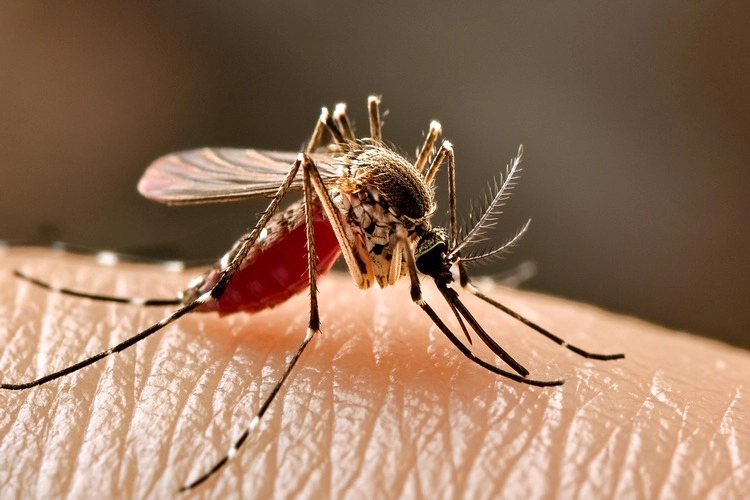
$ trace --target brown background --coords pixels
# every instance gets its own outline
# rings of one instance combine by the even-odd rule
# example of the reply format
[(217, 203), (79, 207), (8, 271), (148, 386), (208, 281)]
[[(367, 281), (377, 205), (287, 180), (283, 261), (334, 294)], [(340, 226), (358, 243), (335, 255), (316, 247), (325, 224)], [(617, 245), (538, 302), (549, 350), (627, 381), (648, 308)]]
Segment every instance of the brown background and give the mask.
[(540, 269), (528, 287), (574, 298), (749, 347), (749, 295), (750, 131), (750, 7), (715, 3), (475, 2), (469, 7), (375, 2), (365, 7), (348, 3), (268, 2), (225, 2), (217, 9), (204, 2), (184, 2), (168, 7), (101, 1), (85, 7), (41, 2), (5, 3), (0, 8), (0, 238), (39, 241), (55, 240), (158, 257), (204, 258), (220, 255), (237, 236), (253, 223), (259, 204), (166, 208), (140, 198), (134, 187), (148, 161), (166, 152), (206, 145), (248, 146), (295, 150), (307, 138), (321, 105), (346, 100), (356, 121), (365, 125), (364, 104), (368, 93), (381, 93), (388, 110), (385, 137), (412, 154), (431, 118), (440, 119), (458, 154), (460, 208), (467, 203), (524, 143), (526, 170), (496, 234), (502, 238), (531, 216), (533, 225), (518, 250), (500, 263), (476, 270), (490, 275), (530, 258)]

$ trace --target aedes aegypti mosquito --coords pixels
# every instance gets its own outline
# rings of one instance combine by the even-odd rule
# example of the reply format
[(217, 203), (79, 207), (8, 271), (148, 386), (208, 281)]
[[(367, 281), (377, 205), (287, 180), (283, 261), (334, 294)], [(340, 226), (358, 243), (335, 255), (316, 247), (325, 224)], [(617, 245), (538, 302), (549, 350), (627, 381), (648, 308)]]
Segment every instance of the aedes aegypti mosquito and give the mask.
[[(593, 354), (570, 344), (479, 291), (471, 282), (464, 263), (497, 255), (518, 241), (528, 226), (528, 222), (510, 239), (494, 249), (461, 255), (468, 248), (484, 239), (486, 231), (495, 225), (498, 209), (507, 198), (520, 170), (521, 148), (495, 187), (484, 210), (474, 215), (465, 229), (458, 229), (456, 210), (455, 160), (452, 146), (447, 140), (434, 152), (441, 125), (434, 120), (413, 165), (382, 141), (378, 96), (368, 98), (370, 138), (356, 139), (344, 104), (337, 105), (332, 116), (324, 107), (304, 153), (212, 148), (185, 151), (161, 157), (148, 168), (137, 186), (142, 195), (161, 203), (186, 204), (234, 201), (259, 196), (273, 198), (253, 229), (239, 239), (226, 255), (175, 299), (142, 299), (89, 294), (51, 285), (16, 271), (17, 276), (56, 292), (85, 298), (150, 306), (181, 305), (179, 309), (138, 334), (113, 347), (63, 369), (30, 382), (0, 384), (1, 389), (22, 390), (55, 380), (132, 346), (189, 312), (250, 312), (272, 307), (307, 288), (310, 295), (309, 324), (303, 341), (252, 421), (223, 458), (205, 473), (182, 488), (184, 492), (204, 482), (232, 458), (256, 427), (320, 326), (316, 280), (342, 254), (357, 288), (386, 287), (409, 274), (411, 298), (465, 356), (488, 371), (524, 384), (544, 387), (561, 385), (563, 380), (536, 380), (488, 334), (467, 309), (452, 286), (455, 269), (461, 287), (562, 346), (588, 359), (609, 360), (624, 358), (623, 354)], [(483, 343), (514, 371), (506, 371), (475, 356), (422, 298), (419, 273), (429, 276), (450, 307), (468, 342), (473, 343), (466, 322)], [(448, 169), (449, 228), (431, 227), (430, 220), (437, 207), (432, 195), (435, 175), (445, 161)], [(303, 199), (281, 213), (276, 211), (286, 193), (302, 191)], [(299, 248), (307, 248), (307, 259), (290, 258)], [(332, 143), (323, 144), (327, 133)]]

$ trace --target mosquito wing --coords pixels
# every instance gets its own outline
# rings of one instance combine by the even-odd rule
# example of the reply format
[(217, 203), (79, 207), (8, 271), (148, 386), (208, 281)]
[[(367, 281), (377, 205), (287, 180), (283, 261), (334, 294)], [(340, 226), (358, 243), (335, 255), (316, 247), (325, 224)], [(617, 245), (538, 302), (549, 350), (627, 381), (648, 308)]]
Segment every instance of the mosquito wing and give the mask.
[[(145, 197), (165, 204), (191, 204), (235, 201), (258, 196), (273, 196), (287, 175), (299, 153), (226, 148), (204, 148), (170, 154), (156, 160), (147, 169), (138, 184), (138, 190)], [(324, 181), (336, 178), (336, 171), (330, 155), (317, 153), (310, 155), (315, 162)], [(303, 187), (301, 171), (290, 186), (290, 191), (301, 191)]]

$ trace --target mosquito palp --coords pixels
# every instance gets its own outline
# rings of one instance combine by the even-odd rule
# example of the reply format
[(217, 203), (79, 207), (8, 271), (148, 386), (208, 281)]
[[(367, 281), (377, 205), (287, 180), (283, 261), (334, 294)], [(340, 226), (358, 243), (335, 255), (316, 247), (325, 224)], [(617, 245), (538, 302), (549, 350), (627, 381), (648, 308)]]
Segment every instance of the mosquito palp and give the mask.
[[(74, 372), (140, 342), (189, 312), (217, 312), (222, 315), (241, 311), (252, 312), (272, 307), (307, 289), (310, 298), (308, 321), (304, 339), (248, 426), (223, 457), (180, 490), (189, 490), (207, 481), (230, 460), (253, 433), (311, 341), (320, 329), (316, 280), (342, 255), (357, 288), (389, 287), (408, 274), (411, 298), (464, 356), (483, 369), (523, 384), (542, 387), (559, 386), (564, 381), (528, 379), (529, 371), (500, 346), (471, 313), (453, 287), (456, 268), (460, 287), (576, 354), (596, 360), (619, 360), (624, 354), (593, 354), (570, 344), (479, 291), (471, 282), (464, 263), (499, 254), (519, 239), (529, 223), (504, 245), (462, 259), (461, 252), (485, 239), (518, 175), (522, 151), (513, 159), (482, 213), (475, 217), (472, 225), (461, 232), (457, 223), (455, 154), (451, 143), (445, 140), (435, 152), (442, 125), (433, 121), (413, 164), (383, 143), (379, 96), (368, 98), (370, 136), (357, 140), (344, 104), (335, 106), (333, 116), (323, 107), (304, 152), (292, 153), (249, 149), (207, 148), (178, 152), (157, 159), (146, 171), (137, 186), (143, 196), (165, 204), (189, 204), (234, 201), (263, 195), (272, 199), (251, 231), (241, 237), (217, 263), (189, 283), (178, 299), (137, 299), (85, 293), (49, 284), (16, 270), (16, 276), (54, 292), (96, 300), (150, 306), (181, 305), (176, 311), (139, 333), (117, 345), (70, 366), (28, 382), (0, 384), (1, 389), (20, 390), (38, 386)], [(473, 342), (467, 325), (492, 352), (513, 370), (505, 370), (475, 355), (453, 332), (424, 299), (418, 273), (429, 276), (452, 311), (469, 344)], [(431, 219), (436, 210), (433, 185), (437, 171), (446, 162), (448, 171), (449, 219), (448, 228), (432, 227)], [(286, 194), (302, 192), (302, 200), (280, 212), (278, 208)], [(289, 258), (305, 248), (305, 258)], [(323, 144), (323, 137), (332, 137), (332, 144)]]

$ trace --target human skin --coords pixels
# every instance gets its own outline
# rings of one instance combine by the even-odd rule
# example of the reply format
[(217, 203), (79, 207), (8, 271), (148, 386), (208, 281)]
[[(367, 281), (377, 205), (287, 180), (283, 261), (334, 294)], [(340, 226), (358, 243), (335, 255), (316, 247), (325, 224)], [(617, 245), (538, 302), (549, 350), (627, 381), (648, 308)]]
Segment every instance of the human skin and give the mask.
[[(407, 280), (389, 289), (358, 292), (347, 275), (332, 273), (319, 280), (322, 332), (311, 344), (257, 430), (221, 472), (185, 496), (212, 498), (324, 497), (345, 498), (498, 498), (502, 497), (667, 498), (750, 498), (750, 353), (732, 347), (562, 299), (476, 282), (488, 294), (576, 345), (595, 352), (625, 352), (624, 361), (588, 361), (564, 349), (463, 291), (462, 299), (491, 335), (538, 379), (566, 379), (563, 387), (530, 387), (496, 376), (466, 359), (410, 300)], [(215, 463), (249, 423), (304, 336), (308, 314), (308, 296), (302, 294), (275, 308), (252, 315), (190, 314), (133, 347), (71, 375), (25, 391), (0, 391), (0, 497), (168, 498)], [(97, 265), (92, 258), (39, 249), (10, 248), (0, 254), (0, 380), (6, 383), (32, 380), (111, 346), (164, 317), (171, 309), (108, 304), (54, 294), (12, 276), (13, 268), (69, 288), (121, 295), (171, 297), (195, 272), (169, 273), (159, 266), (123, 263), (113, 268)], [(422, 280), (425, 298), (463, 339), (462, 334), (428, 278)], [(499, 363), (475, 338), (473, 349), (484, 358)]]

